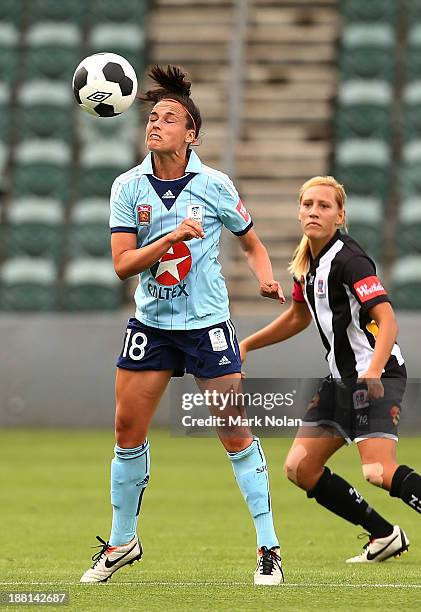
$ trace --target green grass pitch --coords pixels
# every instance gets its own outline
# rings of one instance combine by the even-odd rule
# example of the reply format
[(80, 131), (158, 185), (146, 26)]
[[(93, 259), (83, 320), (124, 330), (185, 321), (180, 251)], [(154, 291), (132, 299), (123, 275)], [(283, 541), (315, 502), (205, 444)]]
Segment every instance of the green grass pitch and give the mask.
[[(269, 465), (275, 521), (282, 544), (282, 553), (287, 583), (279, 588), (253, 587), (252, 578), (255, 562), (255, 534), (250, 517), (234, 481), (231, 466), (217, 440), (176, 438), (163, 431), (153, 430), (150, 435), (152, 459), (151, 481), (144, 497), (139, 529), (145, 552), (142, 561), (120, 571), (105, 585), (79, 585), (79, 578), (90, 563), (96, 534), (108, 539), (110, 522), (109, 489), (109, 464), (114, 443), (111, 431), (6, 430), (0, 433), (1, 465), (0, 471), (1, 517), (0, 591), (69, 591), (71, 601), (66, 610), (231, 610), (313, 610), (325, 608), (339, 610), (421, 609), (421, 517), (402, 503), (363, 481), (357, 450), (353, 447), (342, 449), (329, 465), (356, 486), (369, 502), (394, 523), (399, 523), (407, 532), (411, 541), (409, 553), (396, 560), (372, 566), (346, 566), (344, 559), (359, 552), (364, 541), (356, 538), (361, 529), (347, 524), (324, 510), (286, 480), (281, 469), (290, 439), (262, 439)], [(399, 444), (399, 461), (421, 469), (420, 439), (405, 438)]]

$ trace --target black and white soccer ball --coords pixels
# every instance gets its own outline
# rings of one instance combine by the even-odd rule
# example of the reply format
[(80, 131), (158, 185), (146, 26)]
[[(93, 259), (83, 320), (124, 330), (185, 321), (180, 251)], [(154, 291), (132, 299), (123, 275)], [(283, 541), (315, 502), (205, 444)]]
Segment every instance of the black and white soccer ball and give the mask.
[(123, 57), (114, 53), (103, 52), (86, 57), (77, 67), (73, 77), (72, 85), (75, 98), (82, 109), (97, 117), (111, 117), (121, 114), (129, 108), (135, 99), (138, 85), (135, 71), (129, 62)]

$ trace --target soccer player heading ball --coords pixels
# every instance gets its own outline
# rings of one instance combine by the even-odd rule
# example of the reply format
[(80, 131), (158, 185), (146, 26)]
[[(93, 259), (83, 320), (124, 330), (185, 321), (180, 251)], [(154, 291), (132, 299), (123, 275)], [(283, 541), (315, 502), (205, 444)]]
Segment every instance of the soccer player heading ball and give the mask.
[[(93, 583), (105, 581), (119, 568), (141, 558), (142, 548), (136, 533), (137, 520), (143, 495), (149, 479), (150, 457), (147, 437), (148, 427), (162, 395), (173, 375), (193, 374), (202, 389), (211, 387), (216, 378), (221, 391), (226, 380), (226, 391), (241, 384), (241, 361), (233, 324), (230, 320), (227, 291), (217, 257), (222, 226), (227, 227), (239, 240), (251, 269), (258, 281), (261, 295), (284, 302), (281, 286), (272, 277), (272, 267), (265, 248), (255, 233), (250, 215), (242, 203), (233, 184), (226, 175), (203, 164), (191, 147), (199, 135), (202, 122), (200, 112), (190, 96), (190, 82), (179, 68), (171, 65), (165, 70), (156, 65), (149, 74), (158, 86), (141, 96), (142, 101), (153, 104), (146, 130), (146, 143), (149, 153), (142, 163), (116, 179), (111, 189), (111, 211), (112, 253), (116, 273), (123, 280), (139, 273), (139, 284), (135, 294), (136, 308), (135, 318), (129, 320), (117, 366), (116, 385), (116, 446), (111, 471), (111, 497), (113, 516), (110, 539), (106, 542), (100, 538), (102, 548), (93, 559), (96, 563), (81, 577), (81, 582)], [(217, 431), (231, 462), (237, 482), (249, 508), (257, 533), (258, 561), (254, 579), (256, 584), (277, 585), (283, 580), (279, 544), (273, 525), (266, 462), (260, 443), (246, 427)]]
[(388, 522), (373, 509), (352, 486), (325, 466), (325, 462), (347, 442), (356, 441), (361, 458), (363, 475), (368, 482), (389, 491), (391, 496), (400, 498), (421, 514), (421, 476), (408, 466), (398, 464), (396, 459), (397, 427), (402, 399), (406, 384), (406, 370), (400, 348), (396, 343), (397, 325), (387, 293), (376, 274), (375, 264), (354, 240), (339, 229), (345, 225), (345, 191), (333, 177), (313, 177), (301, 187), (299, 201), (299, 219), (304, 235), (289, 268), (294, 276), (293, 302), (289, 309), (272, 323), (241, 342), (242, 359), (250, 351), (285, 340), (304, 330), (314, 319), (326, 351), (330, 373), (309, 405), (298, 433), (285, 462), (285, 470), (289, 479), (328, 510), (356, 525), (362, 525), (371, 536), (360, 555), (348, 559), (347, 563), (369, 563), (382, 561), (408, 550), (409, 540), (401, 528)]

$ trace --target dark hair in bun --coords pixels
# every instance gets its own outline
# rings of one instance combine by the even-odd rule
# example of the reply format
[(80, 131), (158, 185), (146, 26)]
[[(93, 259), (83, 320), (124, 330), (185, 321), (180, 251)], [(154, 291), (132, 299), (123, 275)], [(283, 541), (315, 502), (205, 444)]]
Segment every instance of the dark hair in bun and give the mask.
[[(137, 97), (144, 102), (150, 102), (154, 104), (166, 98), (177, 100), (188, 111), (187, 116), (187, 127), (190, 129), (195, 129), (195, 137), (197, 138), (199, 134), (202, 122), (200, 111), (199, 109), (190, 97), (191, 83), (187, 73), (183, 72), (180, 67), (173, 65), (168, 65), (166, 69), (158, 65), (154, 65), (150, 70), (148, 76), (159, 86), (142, 93)], [(192, 117), (194, 121), (193, 125)]]

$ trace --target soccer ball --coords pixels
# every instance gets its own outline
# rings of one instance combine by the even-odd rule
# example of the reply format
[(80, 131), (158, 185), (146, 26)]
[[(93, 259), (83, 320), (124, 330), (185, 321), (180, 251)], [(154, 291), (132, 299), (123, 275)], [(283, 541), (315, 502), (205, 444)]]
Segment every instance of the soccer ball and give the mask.
[(130, 63), (123, 57), (117, 54), (104, 52), (95, 54), (87, 57), (77, 66), (73, 78), (72, 85), (75, 98), (82, 109), (97, 117), (112, 117), (120, 114), (127, 110), (134, 101), (138, 87), (136, 74)]

